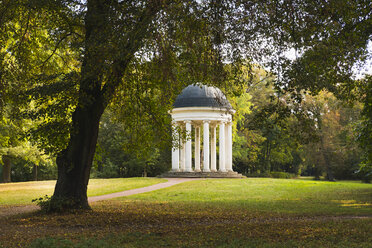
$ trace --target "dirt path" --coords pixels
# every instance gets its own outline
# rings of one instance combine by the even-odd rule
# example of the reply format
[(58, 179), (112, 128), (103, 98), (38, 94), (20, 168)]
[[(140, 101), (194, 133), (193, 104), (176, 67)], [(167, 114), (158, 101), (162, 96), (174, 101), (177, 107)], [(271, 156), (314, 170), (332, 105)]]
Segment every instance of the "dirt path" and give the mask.
[(152, 191), (172, 186), (181, 183), (188, 181), (197, 180), (203, 179), (201, 178), (165, 178), (169, 181), (167, 182), (161, 183), (141, 188), (140, 188), (118, 192), (110, 194), (97, 196), (89, 197), (88, 199), (89, 203), (114, 198), (133, 195)]
[[(148, 192), (168, 187), (181, 183), (188, 181), (198, 180), (202, 178), (164, 178), (168, 180), (167, 182), (157, 184), (141, 188), (140, 188), (104, 195), (89, 197), (88, 199), (89, 203), (104, 200), (110, 199), (118, 197), (126, 196)], [(8, 206), (0, 206), (0, 218), (8, 217), (13, 216), (19, 214), (27, 213), (39, 210), (41, 209), (36, 205), (23, 205), (17, 206), (12, 205)]]

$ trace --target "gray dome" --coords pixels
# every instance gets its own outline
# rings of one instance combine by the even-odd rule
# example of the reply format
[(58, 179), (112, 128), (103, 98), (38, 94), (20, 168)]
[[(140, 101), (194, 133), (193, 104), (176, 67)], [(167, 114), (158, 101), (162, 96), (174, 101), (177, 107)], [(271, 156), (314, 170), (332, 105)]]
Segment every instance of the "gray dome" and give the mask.
[(194, 84), (186, 87), (176, 99), (175, 103), (173, 105), (174, 108), (191, 107), (207, 107), (224, 108), (228, 108), (228, 109), (232, 108), (229, 102), (224, 95), (221, 90), (215, 87), (212, 87), (200, 84)]

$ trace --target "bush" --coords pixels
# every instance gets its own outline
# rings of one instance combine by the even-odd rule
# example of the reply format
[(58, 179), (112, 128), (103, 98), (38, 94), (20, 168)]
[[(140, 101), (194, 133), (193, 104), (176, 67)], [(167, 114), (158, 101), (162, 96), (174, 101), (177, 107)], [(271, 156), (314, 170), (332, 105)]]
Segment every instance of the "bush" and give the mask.
[(291, 173), (283, 172), (272, 172), (270, 173), (272, 178), (283, 178), (287, 179), (296, 178), (296, 175)]
[(292, 173), (282, 172), (261, 172), (263, 173), (257, 172), (253, 172), (255, 173), (244, 174), (248, 177), (255, 177), (272, 178), (276, 178), (289, 179), (296, 178), (296, 175)]
[(46, 196), (35, 199), (33, 199), (32, 202), (36, 202), (36, 204), (40, 207), (42, 212), (48, 213), (57, 212), (61, 213), (67, 211), (65, 210), (70, 211), (70, 209), (81, 209), (80, 206), (77, 201), (74, 200), (74, 199), (62, 197), (51, 197), (47, 195)]

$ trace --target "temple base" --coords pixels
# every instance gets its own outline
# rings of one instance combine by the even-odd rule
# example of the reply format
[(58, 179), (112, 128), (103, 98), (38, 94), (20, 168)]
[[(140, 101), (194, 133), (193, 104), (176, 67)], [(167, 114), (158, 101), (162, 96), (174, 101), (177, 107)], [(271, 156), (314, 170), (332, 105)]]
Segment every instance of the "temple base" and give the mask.
[(170, 171), (164, 173), (157, 177), (168, 178), (247, 178), (241, 174), (238, 173), (233, 171), (229, 172), (178, 172)]

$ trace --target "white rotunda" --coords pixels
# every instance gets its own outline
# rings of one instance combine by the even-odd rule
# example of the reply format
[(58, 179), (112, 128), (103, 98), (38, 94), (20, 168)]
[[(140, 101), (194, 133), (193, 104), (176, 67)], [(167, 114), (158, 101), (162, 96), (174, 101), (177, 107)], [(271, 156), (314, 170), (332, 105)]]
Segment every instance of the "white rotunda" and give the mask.
[[(172, 147), (172, 170), (163, 174), (164, 177), (239, 177), (243, 176), (233, 171), (232, 160), (232, 116), (235, 112), (221, 90), (217, 88), (200, 84), (195, 84), (187, 86), (176, 99), (172, 110), (168, 112), (172, 117), (173, 132), (174, 143), (179, 145)], [(185, 135), (179, 135), (180, 130), (184, 131)], [(218, 157), (217, 154), (217, 143), (218, 145)], [(194, 160), (192, 159), (194, 153)]]

